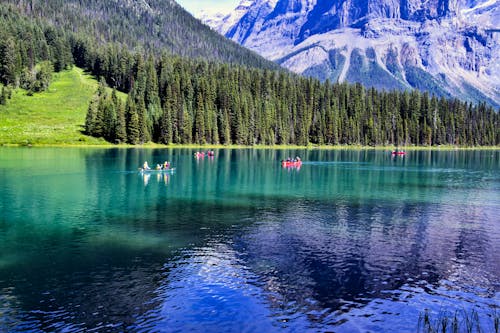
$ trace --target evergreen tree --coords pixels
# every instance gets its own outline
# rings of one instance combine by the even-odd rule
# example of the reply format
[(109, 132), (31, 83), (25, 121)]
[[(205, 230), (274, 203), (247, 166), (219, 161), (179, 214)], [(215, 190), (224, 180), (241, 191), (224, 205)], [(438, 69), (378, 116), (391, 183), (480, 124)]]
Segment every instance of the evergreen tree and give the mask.
[(139, 118), (136, 107), (134, 99), (130, 95), (127, 99), (126, 106), (126, 124), (127, 142), (134, 145), (140, 143), (140, 129)]
[(149, 119), (144, 100), (142, 98), (138, 99), (138, 103), (136, 105), (136, 109), (138, 118), (139, 134), (140, 143), (146, 143), (151, 141), (151, 134), (150, 130), (151, 126), (150, 119)]
[(146, 83), (145, 97), (144, 97), (147, 110), (147, 121), (148, 129), (151, 139), (158, 140), (160, 128), (160, 119), (162, 115), (162, 109), (160, 103), (158, 82), (157, 73), (155, 66), (153, 57), (150, 55), (146, 64), (146, 72), (145, 74), (147, 78)]
[(116, 112), (116, 105), (113, 100), (107, 95), (103, 99), (102, 104), (103, 112), (102, 110), (103, 118), (103, 123), (108, 126), (105, 126), (102, 134), (105, 139), (109, 142), (114, 142), (116, 138), (117, 117)]
[(14, 41), (11, 37), (0, 36), (0, 83), (3, 83), (5, 85), (15, 85), (16, 83), (17, 74), (16, 57), (16, 45)]
[(7, 103), (7, 95), (4, 87), (2, 87), (4, 86), (0, 87), (1, 88), (0, 95), (0, 105), (6, 105)]
[(99, 100), (99, 96), (96, 94), (91, 101), (88, 108), (86, 116), (85, 126), (85, 130), (86, 134), (92, 136), (96, 136), (95, 125), (96, 127), (96, 121), (98, 109)]
[(169, 144), (173, 142), (173, 131), (172, 114), (171, 105), (167, 104), (165, 104), (164, 111), (160, 121), (160, 131), (159, 142), (165, 144)]
[(205, 117), (204, 117), (206, 113), (204, 101), (204, 97), (202, 93), (201, 88), (196, 94), (196, 103), (194, 125), (194, 137), (195, 143), (202, 144), (206, 144), (205, 133)]
[(32, 92), (39, 92), (48, 90), (49, 86), (51, 82), (52, 78), (53, 67), (51, 63), (47, 61), (45, 61), (40, 64), (40, 69), (36, 72), (35, 81), (31, 88)]
[[(118, 143), (123, 143), (127, 142), (127, 127), (125, 114), (125, 110), (123, 102), (118, 99), (116, 99), (116, 122), (115, 137), (115, 141)], [(114, 93), (116, 93), (115, 90)]]
[(181, 127), (180, 132), (180, 142), (178, 143), (187, 144), (192, 143), (192, 118), (190, 114), (187, 110), (185, 106), (182, 109), (182, 116), (179, 123)]

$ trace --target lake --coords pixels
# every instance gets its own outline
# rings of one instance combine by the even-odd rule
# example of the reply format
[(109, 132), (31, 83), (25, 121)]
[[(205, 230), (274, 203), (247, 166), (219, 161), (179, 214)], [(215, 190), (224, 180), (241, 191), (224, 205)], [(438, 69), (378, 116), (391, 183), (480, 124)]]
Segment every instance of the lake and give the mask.
[[(492, 332), (500, 311), (500, 151), (417, 151), (393, 158), (389, 151), (361, 150), (317, 150), (227, 149), (215, 150), (215, 158), (194, 158), (192, 149), (0, 148), (0, 331), (23, 332), (416, 332), (424, 312), (433, 320), (457, 314), (464, 326), (470, 318), (486, 332)], [(174, 172), (142, 174), (136, 170), (146, 160), (153, 164), (171, 161)], [(300, 168), (282, 168), (279, 160), (298, 155), (305, 161)]]

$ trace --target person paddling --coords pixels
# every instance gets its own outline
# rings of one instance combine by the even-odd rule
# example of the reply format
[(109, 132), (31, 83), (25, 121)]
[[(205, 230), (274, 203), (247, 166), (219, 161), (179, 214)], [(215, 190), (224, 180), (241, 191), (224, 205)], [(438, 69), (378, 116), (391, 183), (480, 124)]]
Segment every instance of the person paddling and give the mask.
[(145, 161), (143, 165), (143, 170), (150, 170), (151, 168), (149, 166), (147, 161)]

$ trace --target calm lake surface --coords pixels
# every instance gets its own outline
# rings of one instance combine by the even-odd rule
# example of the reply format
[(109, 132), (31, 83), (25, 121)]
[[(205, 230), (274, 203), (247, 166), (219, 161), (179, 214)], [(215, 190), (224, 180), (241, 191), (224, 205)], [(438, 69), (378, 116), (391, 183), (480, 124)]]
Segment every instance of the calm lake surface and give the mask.
[[(500, 314), (500, 151), (440, 151), (410, 152), (404, 157), (393, 157), (385, 151), (245, 150), (215, 150), (215, 158), (194, 159), (192, 150), (182, 149), (0, 148), (0, 332), (251, 332), (416, 332), (420, 315), (427, 309), (436, 318), (445, 314), (477, 312), (483, 331), (493, 331), (493, 316)], [(169, 160), (176, 169), (172, 174), (140, 175), (136, 169), (146, 160), (151, 164)], [(298, 154), (305, 161), (300, 169), (283, 169), (278, 161)]]

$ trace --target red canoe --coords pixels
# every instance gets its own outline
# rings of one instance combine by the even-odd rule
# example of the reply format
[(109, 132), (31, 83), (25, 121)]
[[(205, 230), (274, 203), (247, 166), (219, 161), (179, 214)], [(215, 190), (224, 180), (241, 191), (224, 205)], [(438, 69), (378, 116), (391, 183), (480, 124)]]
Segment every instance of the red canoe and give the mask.
[(282, 163), (281, 163), (283, 167), (300, 167), (302, 163), (302, 161), (282, 161)]
[(402, 151), (394, 151), (393, 150), (392, 155), (406, 155), (406, 152)]

